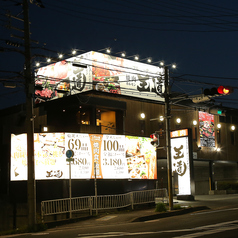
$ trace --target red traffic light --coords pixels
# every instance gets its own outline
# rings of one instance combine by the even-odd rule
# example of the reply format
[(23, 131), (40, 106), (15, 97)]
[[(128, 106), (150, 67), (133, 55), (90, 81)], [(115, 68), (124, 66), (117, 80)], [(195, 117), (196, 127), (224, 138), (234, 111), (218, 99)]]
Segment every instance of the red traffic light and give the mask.
[(223, 95), (227, 95), (231, 93), (233, 92), (231, 91), (233, 91), (231, 87), (229, 87), (219, 86), (217, 90), (218, 93)]
[(210, 88), (204, 89), (204, 95), (216, 96), (217, 94), (217, 96), (220, 95), (228, 95), (233, 92), (233, 88), (226, 86), (219, 86), (218, 88), (212, 87), (214, 88), (208, 89)]

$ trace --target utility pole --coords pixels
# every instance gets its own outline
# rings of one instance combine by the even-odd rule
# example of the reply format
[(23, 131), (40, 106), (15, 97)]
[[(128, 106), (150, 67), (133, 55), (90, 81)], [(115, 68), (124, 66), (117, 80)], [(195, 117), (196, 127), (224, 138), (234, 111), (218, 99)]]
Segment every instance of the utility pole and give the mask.
[(170, 94), (169, 79), (168, 66), (166, 66), (164, 67), (165, 73), (165, 109), (166, 127), (166, 139), (167, 157), (167, 165), (168, 183), (169, 202), (169, 210), (173, 210), (173, 202), (172, 183), (172, 174), (171, 155), (171, 149), (170, 130), (170, 117), (171, 119), (170, 110)]
[(34, 82), (32, 73), (31, 60), (31, 51), (30, 38), (29, 15), (29, 11), (28, 0), (23, 0), (23, 4), (24, 26), (24, 34), (25, 56), (24, 75), (25, 79), (26, 101), (26, 118), (27, 140), (27, 154), (28, 176), (27, 188), (28, 208), (28, 227), (31, 229), (35, 229), (36, 221), (36, 197), (35, 178), (35, 174), (34, 151), (34, 127), (33, 104)]

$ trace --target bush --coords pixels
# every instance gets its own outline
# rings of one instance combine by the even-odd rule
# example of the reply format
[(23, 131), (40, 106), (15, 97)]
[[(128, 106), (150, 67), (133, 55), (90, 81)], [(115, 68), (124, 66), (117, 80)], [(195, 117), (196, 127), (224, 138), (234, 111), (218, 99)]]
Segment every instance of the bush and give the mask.
[(173, 206), (173, 210), (178, 210), (182, 209), (181, 205), (179, 204), (177, 204)]
[(238, 190), (238, 182), (236, 181), (218, 181), (218, 190)]
[(163, 212), (167, 211), (167, 209), (164, 203), (160, 203), (156, 204), (156, 207), (155, 212)]

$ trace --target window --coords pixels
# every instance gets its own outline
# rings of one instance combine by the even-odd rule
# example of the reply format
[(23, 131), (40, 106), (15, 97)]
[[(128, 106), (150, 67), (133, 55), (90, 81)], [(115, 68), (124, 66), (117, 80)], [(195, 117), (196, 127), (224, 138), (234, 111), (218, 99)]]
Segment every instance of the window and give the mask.
[(97, 109), (97, 111), (96, 122), (97, 126), (101, 126), (101, 133), (104, 134), (116, 134), (116, 112), (114, 111), (105, 110), (101, 109)]

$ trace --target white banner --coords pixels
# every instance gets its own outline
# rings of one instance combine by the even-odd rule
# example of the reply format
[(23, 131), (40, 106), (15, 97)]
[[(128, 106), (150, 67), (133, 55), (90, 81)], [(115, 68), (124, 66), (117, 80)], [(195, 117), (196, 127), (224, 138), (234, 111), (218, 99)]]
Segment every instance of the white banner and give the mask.
[(178, 175), (178, 183), (179, 195), (190, 195), (191, 193), (190, 169), (189, 154), (189, 148), (188, 137), (180, 137), (176, 138), (172, 138), (171, 141), (171, 147), (172, 167), (172, 172), (176, 172)]
[[(71, 179), (92, 179), (95, 177), (94, 172), (94, 164), (96, 167), (96, 174), (98, 179), (157, 179), (156, 154), (155, 149), (150, 143), (151, 139), (143, 137), (135, 137), (120, 135), (87, 134), (83, 133), (35, 133), (34, 138), (35, 162), (35, 176), (36, 180), (60, 179), (69, 179), (69, 163), (66, 159), (66, 151), (73, 150), (73, 155), (71, 163)], [(27, 141), (26, 134), (16, 135), (12, 134), (11, 139), (11, 181), (27, 180)]]

